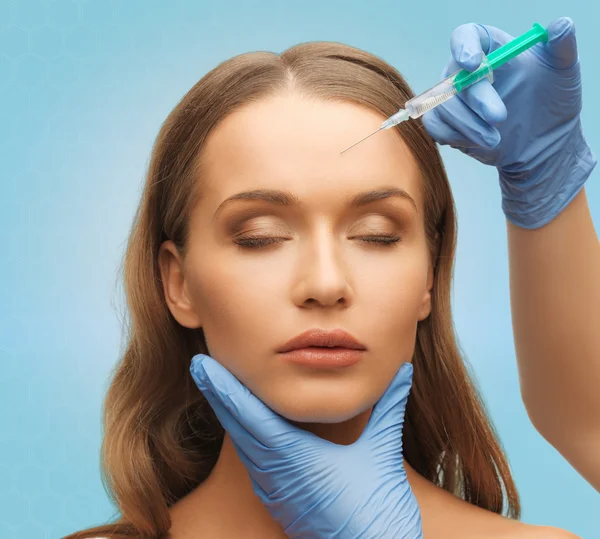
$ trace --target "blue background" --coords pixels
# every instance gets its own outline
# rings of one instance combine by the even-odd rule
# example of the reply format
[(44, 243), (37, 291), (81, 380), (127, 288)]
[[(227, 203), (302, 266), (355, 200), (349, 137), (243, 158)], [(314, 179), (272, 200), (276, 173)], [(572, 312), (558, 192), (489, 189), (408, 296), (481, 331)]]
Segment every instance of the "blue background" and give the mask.
[[(545, 25), (558, 16), (570, 16), (576, 23), (584, 86), (583, 131), (596, 154), (600, 155), (600, 102), (600, 76), (594, 58), (600, 49), (598, 2), (506, 1), (499, 7), (479, 1), (410, 3), (398, 1), (239, 1), (233, 2), (80, 0), (0, 1), (0, 238), (2, 249), (0, 268), (0, 538), (54, 539), (82, 528), (108, 521), (116, 511), (109, 501), (100, 480), (101, 408), (111, 371), (120, 356), (122, 289), (116, 282), (118, 267), (140, 193), (152, 144), (162, 121), (193, 84), (218, 63), (239, 53), (255, 50), (281, 51), (300, 42), (319, 40), (344, 42), (376, 54), (399, 69), (417, 93), (435, 83), (449, 55), (449, 38), (454, 27), (467, 22), (491, 24), (518, 36), (537, 21)], [(500, 208), (500, 193), (495, 170), (445, 146), (442, 151), (457, 202), (459, 233), (453, 312), (461, 345), (472, 366), (511, 463), (522, 499), (523, 521), (563, 527), (587, 539), (600, 538), (599, 496), (531, 426), (520, 398), (511, 329), (505, 220)], [(589, 179), (586, 189), (596, 227), (600, 230), (600, 167)]]

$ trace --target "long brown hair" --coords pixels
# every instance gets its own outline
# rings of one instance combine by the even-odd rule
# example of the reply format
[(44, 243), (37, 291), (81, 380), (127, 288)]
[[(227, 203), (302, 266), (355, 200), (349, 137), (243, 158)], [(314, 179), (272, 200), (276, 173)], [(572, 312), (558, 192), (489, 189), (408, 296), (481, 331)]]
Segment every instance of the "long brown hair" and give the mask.
[[(64, 539), (140, 537), (150, 539), (164, 538), (170, 527), (169, 507), (204, 481), (210, 473), (220, 451), (224, 430), (188, 372), (191, 359), (197, 352), (208, 354), (202, 330), (185, 329), (174, 320), (165, 301), (157, 257), (161, 243), (170, 238), (185, 256), (188, 218), (202, 186), (202, 174), (198, 165), (204, 143), (213, 128), (231, 112), (244, 105), (290, 89), (319, 99), (349, 101), (374, 109), (386, 117), (396, 112), (413, 94), (401, 74), (376, 56), (343, 44), (316, 42), (297, 45), (282, 53), (255, 52), (238, 55), (218, 65), (191, 88), (163, 123), (153, 148), (144, 190), (135, 216), (122, 267), (129, 322), (124, 329), (127, 345), (114, 373), (104, 406), (104, 437), (101, 450), (102, 480), (120, 514), (113, 524), (99, 526), (69, 535)], [(418, 119), (397, 126), (419, 166), (424, 197), (426, 235), (435, 270), (431, 315), (419, 323), (413, 360), (414, 376), (404, 427), (404, 457), (421, 475), (468, 502), (511, 518), (520, 518), (520, 504), (508, 463), (456, 343), (451, 314), (451, 290), (456, 242), (455, 206), (439, 150)]]

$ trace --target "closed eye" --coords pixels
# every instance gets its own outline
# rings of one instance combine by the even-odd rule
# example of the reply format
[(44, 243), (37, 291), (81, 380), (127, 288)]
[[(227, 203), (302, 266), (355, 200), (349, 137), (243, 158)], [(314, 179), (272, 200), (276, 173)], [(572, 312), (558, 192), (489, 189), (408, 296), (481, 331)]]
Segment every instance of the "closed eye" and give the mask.
[[(233, 242), (243, 249), (255, 249), (290, 240), (287, 238), (283, 238), (259, 236), (242, 236), (235, 239)], [(402, 240), (400, 236), (392, 234), (379, 234), (377, 235), (365, 236), (357, 237), (362, 241), (373, 244), (378, 244), (383, 247), (390, 247)]]

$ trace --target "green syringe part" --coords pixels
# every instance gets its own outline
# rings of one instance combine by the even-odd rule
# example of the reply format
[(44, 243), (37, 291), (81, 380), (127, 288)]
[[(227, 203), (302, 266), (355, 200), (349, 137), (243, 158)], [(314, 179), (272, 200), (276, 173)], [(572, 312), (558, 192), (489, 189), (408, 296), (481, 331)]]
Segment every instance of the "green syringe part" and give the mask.
[(532, 29), (519, 36), (497, 49), (487, 55), (489, 65), (483, 65), (471, 72), (465, 69), (461, 70), (456, 76), (453, 81), (453, 85), (457, 93), (486, 76), (490, 69), (494, 70), (529, 48), (540, 42), (547, 42), (548, 38), (548, 32), (540, 23), (534, 23)]
[(472, 72), (464, 69), (455, 72), (424, 92), (413, 97), (404, 103), (404, 107), (384, 121), (379, 129), (342, 151), (344, 152), (383, 129), (388, 129), (410, 118), (417, 118), (455, 96), (459, 92), (484, 78), (493, 83), (493, 71), (516, 56), (540, 42), (548, 42), (548, 32), (540, 23), (534, 23), (533, 28), (483, 57), (481, 65)]

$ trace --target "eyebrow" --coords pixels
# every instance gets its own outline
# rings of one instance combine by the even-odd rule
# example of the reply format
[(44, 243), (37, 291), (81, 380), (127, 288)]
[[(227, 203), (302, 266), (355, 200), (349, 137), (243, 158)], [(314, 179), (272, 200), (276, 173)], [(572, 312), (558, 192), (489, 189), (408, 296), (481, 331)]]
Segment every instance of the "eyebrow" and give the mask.
[[(228, 198), (221, 203), (213, 215), (213, 222), (226, 204), (235, 200), (261, 200), (273, 204), (283, 206), (296, 206), (300, 204), (298, 197), (292, 193), (288, 191), (269, 189), (258, 189), (254, 190), (238, 193)], [(412, 197), (404, 189), (385, 186), (372, 190), (361, 192), (352, 197), (348, 202), (349, 207), (354, 208), (358, 208), (379, 200), (386, 199), (392, 197), (399, 197), (409, 201), (418, 213), (417, 205)]]

